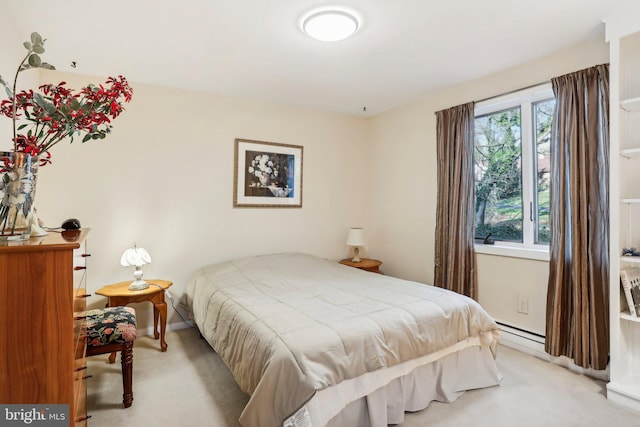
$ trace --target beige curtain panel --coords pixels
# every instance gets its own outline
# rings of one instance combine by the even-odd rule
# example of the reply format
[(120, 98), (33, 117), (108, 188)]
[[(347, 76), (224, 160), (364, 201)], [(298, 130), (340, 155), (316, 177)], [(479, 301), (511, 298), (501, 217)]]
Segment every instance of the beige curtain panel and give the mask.
[(435, 285), (470, 297), (477, 300), (478, 295), (475, 253), (474, 248), (474, 167), (473, 159), (474, 145), (474, 102), (437, 112), (437, 182), (438, 186), (435, 243), (435, 262), (434, 281)]
[(609, 154), (608, 122), (609, 100), (608, 65), (604, 64), (552, 79), (556, 102), (551, 147), (552, 168), (551, 189), (551, 211), (550, 274), (548, 283), (545, 350), (553, 356), (567, 356), (580, 366), (600, 370), (607, 368), (609, 348), (609, 308), (608, 304), (609, 252), (608, 176)]

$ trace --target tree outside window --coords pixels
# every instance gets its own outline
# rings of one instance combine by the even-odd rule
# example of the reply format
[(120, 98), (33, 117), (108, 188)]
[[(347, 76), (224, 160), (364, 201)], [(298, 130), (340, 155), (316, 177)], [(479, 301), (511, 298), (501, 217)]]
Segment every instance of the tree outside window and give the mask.
[(549, 216), (550, 143), (551, 128), (555, 101), (547, 92), (542, 100), (540, 93), (528, 91), (524, 96), (516, 99), (506, 109), (504, 103), (496, 103), (495, 108), (485, 106), (475, 120), (475, 237), (480, 240), (489, 237), (495, 241), (524, 246), (547, 245), (550, 239)]

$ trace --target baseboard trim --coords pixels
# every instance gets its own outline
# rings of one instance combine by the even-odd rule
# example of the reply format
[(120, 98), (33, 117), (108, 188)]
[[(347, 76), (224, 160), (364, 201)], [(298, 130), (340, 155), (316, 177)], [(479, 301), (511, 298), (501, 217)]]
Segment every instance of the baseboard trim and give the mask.
[[(631, 391), (623, 385), (617, 384), (610, 382), (607, 386), (607, 398), (612, 402), (619, 405), (636, 412), (640, 412), (640, 397)], [(637, 391), (637, 388), (634, 390)]]

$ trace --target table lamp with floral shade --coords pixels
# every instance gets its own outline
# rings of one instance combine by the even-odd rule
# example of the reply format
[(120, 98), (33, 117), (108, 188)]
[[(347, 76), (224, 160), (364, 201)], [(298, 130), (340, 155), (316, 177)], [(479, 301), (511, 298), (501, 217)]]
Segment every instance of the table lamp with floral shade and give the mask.
[(77, 92), (67, 87), (64, 81), (56, 85), (44, 84), (35, 89), (17, 91), (17, 80), (20, 72), (36, 68), (55, 70), (54, 66), (41, 60), (40, 55), (44, 53), (45, 40), (35, 31), (23, 45), (27, 52), (17, 68), (11, 86), (0, 75), (0, 84), (4, 86), (8, 97), (0, 102), (0, 115), (12, 119), (13, 151), (0, 151), (0, 240), (26, 240), (31, 236), (34, 213), (33, 206), (38, 168), (51, 163), (51, 149), (63, 139), (73, 143), (74, 137), (82, 136), (82, 142), (104, 139), (112, 130), (111, 122), (124, 110), (123, 103), (131, 100), (133, 90), (123, 76), (109, 77), (104, 85), (88, 85)]

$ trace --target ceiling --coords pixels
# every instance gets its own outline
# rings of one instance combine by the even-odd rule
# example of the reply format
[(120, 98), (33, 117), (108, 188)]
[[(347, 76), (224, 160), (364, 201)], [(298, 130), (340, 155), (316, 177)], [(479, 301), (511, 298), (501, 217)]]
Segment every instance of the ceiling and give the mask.
[(602, 20), (612, 8), (623, 0), (340, 0), (327, 4), (340, 4), (357, 12), (363, 18), (358, 32), (351, 38), (338, 42), (320, 42), (307, 37), (300, 29), (299, 20), (308, 10), (328, 3), (322, 0), (113, 0), (105, 1), (75, 0), (0, 0), (1, 9), (18, 37), (28, 38), (34, 30), (47, 39), (44, 59), (63, 71), (102, 76), (122, 74), (134, 83), (138, 82), (288, 104), (354, 115), (369, 116), (418, 100), (439, 89), (484, 76), (555, 51), (590, 38), (603, 38)]

